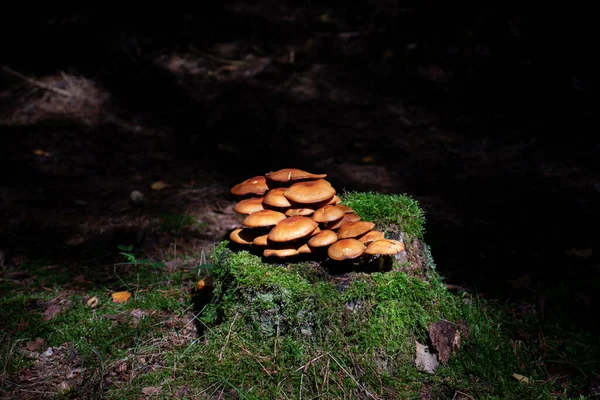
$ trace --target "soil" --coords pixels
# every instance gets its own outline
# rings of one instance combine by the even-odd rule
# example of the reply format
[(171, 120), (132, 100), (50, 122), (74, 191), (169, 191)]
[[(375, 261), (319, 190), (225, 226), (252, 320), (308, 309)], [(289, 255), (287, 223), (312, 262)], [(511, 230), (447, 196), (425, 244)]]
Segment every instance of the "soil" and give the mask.
[[(586, 328), (598, 328), (596, 318), (589, 318), (598, 303), (600, 272), (598, 231), (600, 211), (599, 141), (589, 139), (589, 132), (598, 131), (590, 108), (594, 85), (584, 21), (558, 39), (537, 10), (440, 9), (432, 4), (402, 8), (394, 1), (367, 2), (358, 6), (265, 1), (257, 3), (219, 2), (197, 13), (178, 10), (149, 10), (145, 17), (124, 11), (100, 10), (93, 14), (56, 11), (4, 21), (7, 28), (20, 32), (17, 40), (5, 35), (0, 85), (2, 189), (0, 196), (0, 265), (42, 259), (47, 263), (68, 263), (75, 268), (95, 268), (121, 261), (117, 245), (134, 245), (137, 253), (157, 258), (206, 252), (240, 222), (229, 189), (242, 180), (287, 166), (324, 174), (339, 192), (350, 190), (409, 194), (419, 201), (427, 214), (427, 239), (438, 267), (449, 283), (498, 299), (534, 303), (540, 312), (557, 307), (570, 313)], [(165, 221), (173, 215), (189, 215), (198, 223), (178, 230), (165, 229)], [(130, 198), (135, 189), (143, 194), (141, 202)], [(151, 189), (158, 180), (168, 185), (160, 190)]]

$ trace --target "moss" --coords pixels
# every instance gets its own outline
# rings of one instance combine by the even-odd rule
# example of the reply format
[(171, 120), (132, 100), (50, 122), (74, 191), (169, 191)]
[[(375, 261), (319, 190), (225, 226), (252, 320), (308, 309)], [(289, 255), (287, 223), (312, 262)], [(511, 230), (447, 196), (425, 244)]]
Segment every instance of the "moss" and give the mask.
[(383, 229), (387, 233), (395, 233), (403, 232), (407, 235), (409, 239), (415, 239), (422, 240), (425, 232), (425, 215), (423, 211), (416, 200), (407, 195), (389, 194), (382, 194), (371, 192), (346, 192), (341, 197), (343, 203), (351, 208), (364, 220), (374, 222), (379, 229)]

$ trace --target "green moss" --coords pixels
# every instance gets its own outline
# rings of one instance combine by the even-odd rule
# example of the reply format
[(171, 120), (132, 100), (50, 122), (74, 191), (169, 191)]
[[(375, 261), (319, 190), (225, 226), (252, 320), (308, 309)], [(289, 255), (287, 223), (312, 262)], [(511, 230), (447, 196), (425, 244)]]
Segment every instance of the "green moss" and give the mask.
[(410, 239), (417, 239), (422, 240), (425, 230), (425, 215), (418, 202), (407, 195), (389, 194), (382, 194), (371, 192), (346, 192), (341, 197), (342, 203), (353, 209), (362, 219), (375, 223), (378, 228), (393, 233), (403, 232), (407, 234)]

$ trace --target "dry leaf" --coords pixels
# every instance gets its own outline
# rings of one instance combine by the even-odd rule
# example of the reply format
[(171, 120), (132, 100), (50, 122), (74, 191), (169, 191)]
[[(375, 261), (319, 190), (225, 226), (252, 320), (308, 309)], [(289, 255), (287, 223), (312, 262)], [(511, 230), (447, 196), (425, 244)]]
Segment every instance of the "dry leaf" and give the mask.
[(113, 302), (118, 303), (123, 303), (128, 301), (131, 296), (131, 293), (127, 291), (122, 291), (120, 292), (116, 292), (112, 294), (112, 298)]
[(531, 380), (527, 377), (520, 374), (514, 373), (512, 375), (513, 379), (514, 378), (520, 382), (527, 383), (531, 382), (529, 381)]
[(432, 354), (427, 346), (415, 341), (416, 347), (416, 351), (415, 364), (418, 369), (433, 374), (437, 368), (439, 363), (436, 354)]
[(162, 180), (160, 180), (155, 182), (151, 185), (151, 187), (153, 190), (162, 190), (170, 186)]
[(158, 387), (149, 386), (142, 389), (142, 393), (146, 395), (157, 395), (161, 393), (161, 389), (162, 388)]
[(97, 296), (93, 296), (93, 297), (87, 300), (86, 305), (92, 308), (94, 308), (98, 305), (99, 301)]
[(46, 320), (50, 320), (54, 318), (61, 310), (62, 308), (61, 306), (57, 304), (52, 304), (54, 305), (51, 305), (45, 310), (44, 315), (44, 319)]

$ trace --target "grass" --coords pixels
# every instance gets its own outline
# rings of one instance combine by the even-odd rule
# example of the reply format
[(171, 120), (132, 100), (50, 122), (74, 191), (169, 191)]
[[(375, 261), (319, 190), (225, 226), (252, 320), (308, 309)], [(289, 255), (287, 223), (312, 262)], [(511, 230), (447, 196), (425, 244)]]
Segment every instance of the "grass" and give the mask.
[[(67, 268), (34, 264), (5, 269), (0, 281), (1, 299), (0, 390), (27, 399), (28, 382), (32, 374), (39, 375), (36, 385), (54, 398), (137, 398), (151, 395), (157, 398), (336, 399), (420, 398), (425, 393), (432, 398), (522, 399), (579, 398), (598, 366), (598, 338), (569, 330), (567, 316), (517, 312), (512, 305), (497, 304), (466, 293), (451, 294), (435, 271), (431, 256), (424, 257), (429, 265), (427, 280), (401, 272), (352, 273), (346, 278), (323, 279), (326, 274), (318, 262), (268, 263), (248, 251), (235, 249), (226, 241), (220, 243), (209, 257), (209, 264), (191, 265), (170, 271), (163, 262), (141, 258), (125, 245), (119, 249), (126, 262), (115, 266), (112, 272), (89, 271), (83, 279)], [(343, 200), (367, 220), (370, 215), (378, 225), (402, 230), (418, 240), (423, 233), (424, 217), (414, 200), (401, 196), (349, 193)], [(414, 366), (415, 342), (427, 343), (427, 327), (442, 320), (469, 326), (457, 354), (431, 374), (418, 371)], [(193, 290), (196, 280), (208, 271), (215, 281), (213, 292)], [(111, 292), (129, 290), (133, 296), (125, 304), (111, 301)], [(48, 317), (52, 307), (61, 311)], [(50, 347), (55, 354), (45, 356)], [(516, 380), (521, 375), (527, 382)]]

